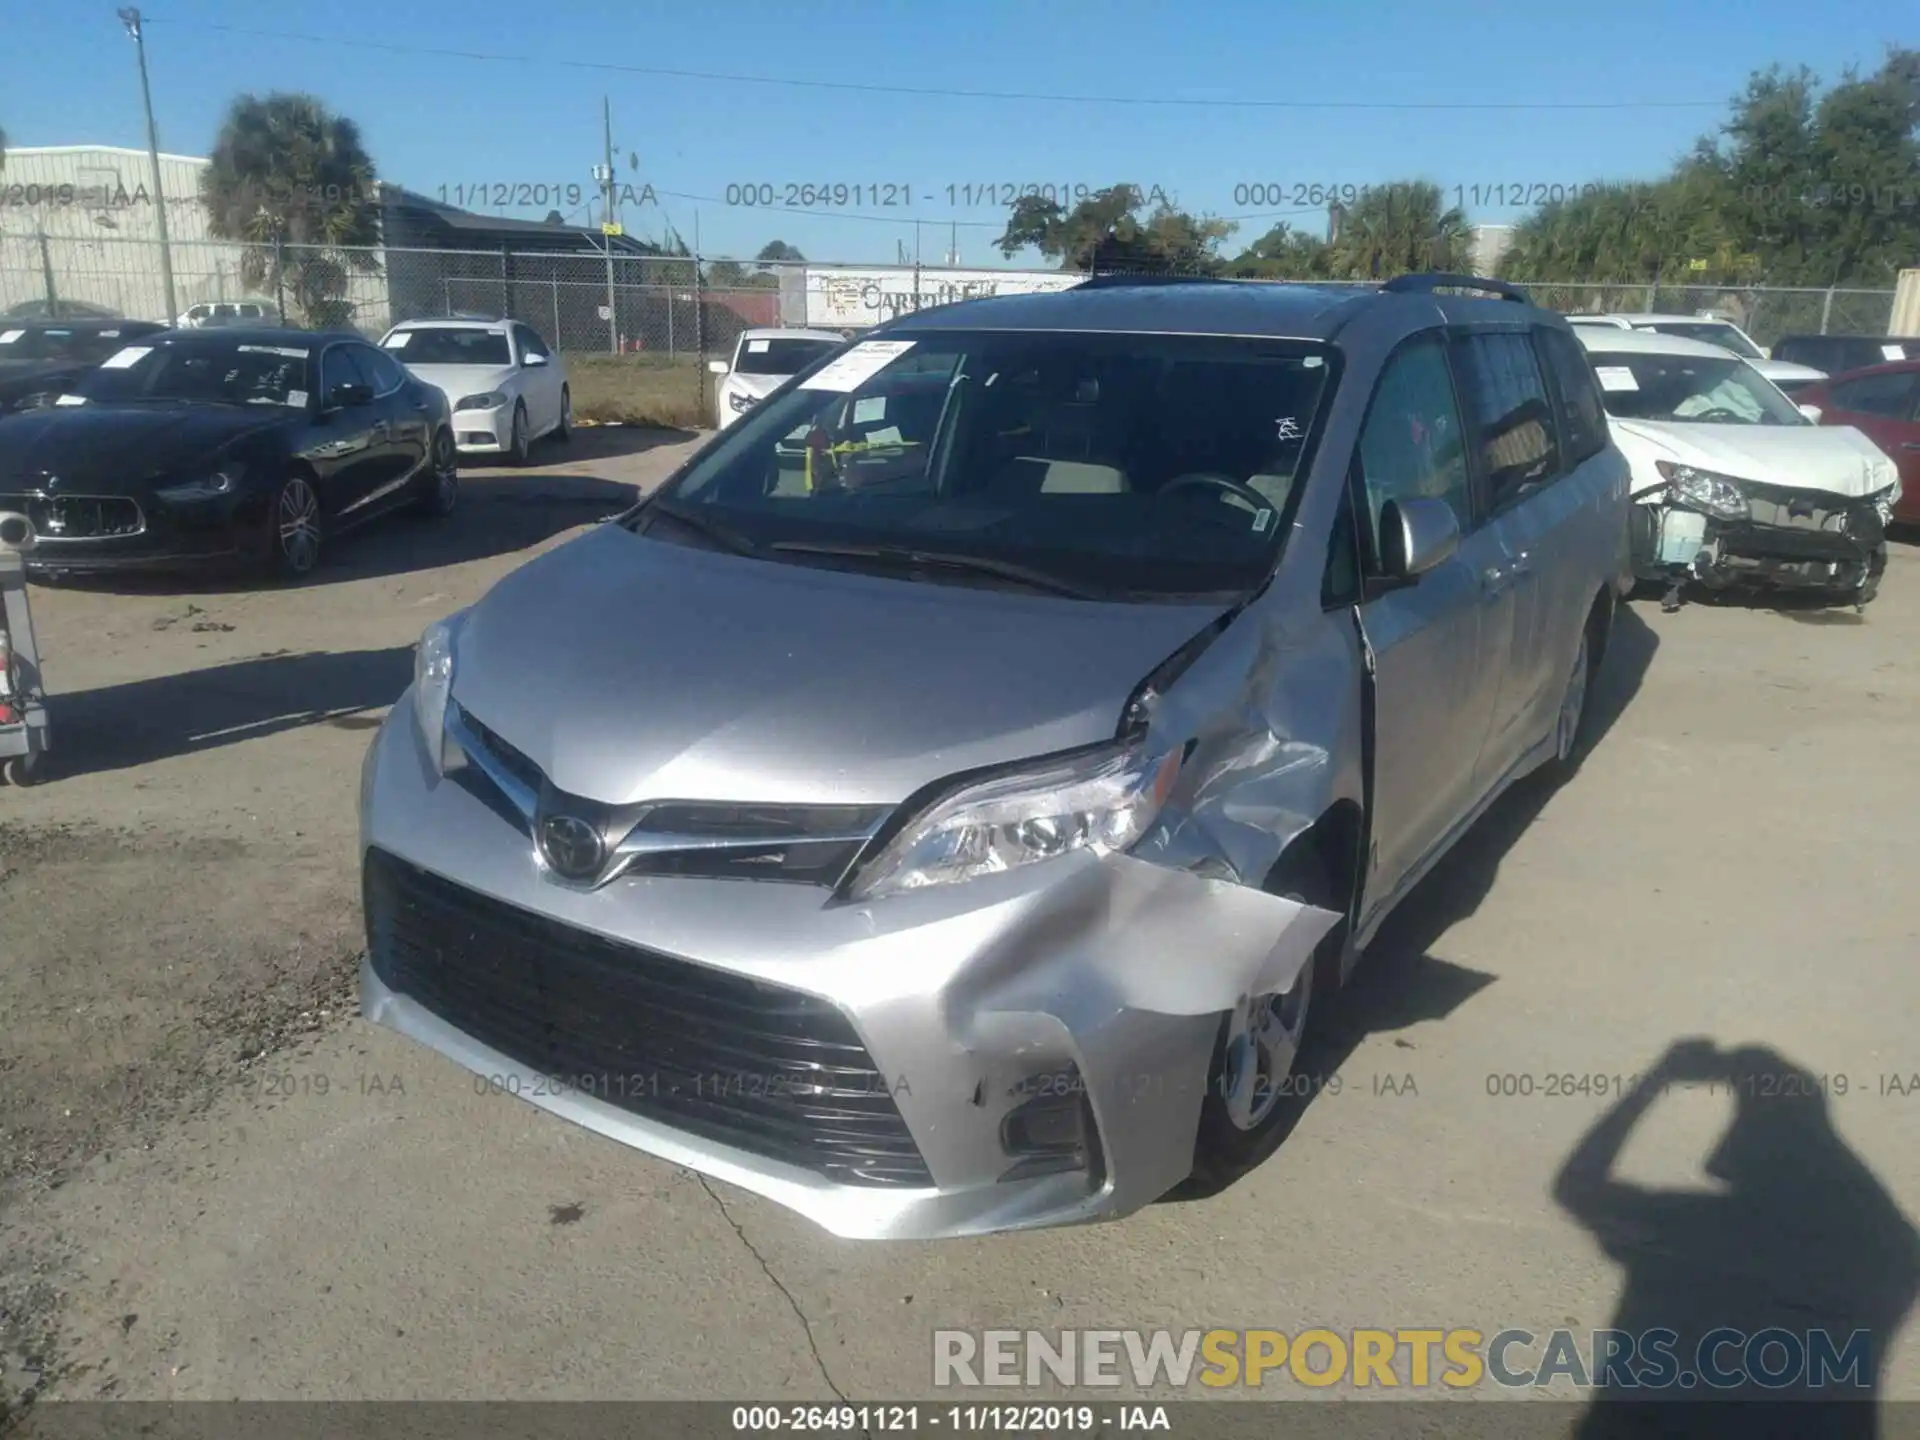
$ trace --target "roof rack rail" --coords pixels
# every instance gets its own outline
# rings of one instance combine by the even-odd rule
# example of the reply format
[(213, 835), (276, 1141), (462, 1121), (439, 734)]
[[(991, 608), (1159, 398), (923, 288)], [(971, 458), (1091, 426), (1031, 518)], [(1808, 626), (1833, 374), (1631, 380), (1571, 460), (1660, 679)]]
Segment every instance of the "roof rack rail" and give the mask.
[(1419, 272), (1394, 277), (1381, 287), (1383, 291), (1394, 293), (1429, 293), (1442, 288), (1479, 290), (1513, 302), (1528, 305), (1533, 303), (1526, 291), (1510, 283), (1486, 277), (1444, 272)]
[(1227, 283), (1226, 277), (1198, 275), (1154, 273), (1129, 273), (1121, 271), (1096, 271), (1074, 289), (1090, 287), (1201, 284)]

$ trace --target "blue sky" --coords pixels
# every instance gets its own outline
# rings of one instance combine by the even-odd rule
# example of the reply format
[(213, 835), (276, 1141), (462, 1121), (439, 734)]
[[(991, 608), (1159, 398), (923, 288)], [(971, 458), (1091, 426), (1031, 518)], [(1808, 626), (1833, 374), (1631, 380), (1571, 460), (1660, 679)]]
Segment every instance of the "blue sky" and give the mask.
[[(1308, 6), (1285, 1), (975, 0), (959, 7), (922, 0), (642, 0), (337, 1), (308, 7), (244, 0), (157, 0), (148, 11), (149, 58), (162, 148), (205, 155), (225, 105), (239, 90), (306, 89), (360, 122), (382, 178), (491, 211), (494, 185), (590, 193), (601, 140), (601, 95), (611, 96), (622, 181), (660, 203), (622, 209), (629, 233), (659, 235), (669, 222), (706, 254), (749, 254), (778, 237), (818, 260), (889, 261), (915, 247), (935, 261), (957, 240), (963, 263), (1006, 264), (991, 246), (1006, 213), (985, 190), (1018, 184), (1158, 186), (1184, 208), (1241, 218), (1234, 247), (1262, 233), (1307, 184), (1357, 186), (1422, 176), (1455, 191), (1475, 221), (1512, 220), (1515, 189), (1654, 175), (1720, 121), (1751, 70), (1780, 60), (1832, 78), (1848, 63), (1872, 69), (1890, 40), (1913, 37), (1913, 0), (1851, 0), (1843, 8), (1780, 0), (1737, 3), (1437, 4), (1380, 0)], [(0, 0), (0, 122), (16, 145), (144, 144), (134, 57), (109, 0)], [(815, 202), (806, 214), (726, 203), (752, 185), (781, 205), (799, 185), (848, 187), (845, 204)], [(1609, 109), (1332, 109), (1327, 102), (1459, 105), (1486, 101), (1627, 106)], [(1119, 104), (924, 93), (930, 90), (1147, 98), (1202, 104)], [(913, 93), (874, 93), (711, 78), (724, 75), (898, 86)], [(424, 48), (520, 57), (502, 61), (417, 53)], [(1285, 101), (1300, 108), (1235, 108), (1230, 100)], [(705, 73), (704, 77), (590, 68), (599, 65)], [(1288, 215), (1295, 223), (1324, 224), (1318, 212)], [(540, 218), (542, 206), (500, 212)]]

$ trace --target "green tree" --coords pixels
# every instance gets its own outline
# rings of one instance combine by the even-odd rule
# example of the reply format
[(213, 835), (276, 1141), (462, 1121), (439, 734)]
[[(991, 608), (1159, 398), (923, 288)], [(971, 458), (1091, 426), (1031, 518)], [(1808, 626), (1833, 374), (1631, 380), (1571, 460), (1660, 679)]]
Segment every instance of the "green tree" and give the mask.
[(754, 258), (761, 262), (781, 262), (800, 263), (806, 259), (799, 249), (781, 240), (776, 239), (766, 243)]
[(346, 293), (351, 275), (377, 273), (380, 267), (373, 248), (380, 243), (380, 214), (374, 166), (353, 120), (336, 115), (311, 95), (276, 92), (261, 96), (242, 94), (230, 105), (200, 184), (212, 235), (243, 245), (242, 276), (249, 285), (286, 294), (295, 312), (313, 326), (330, 327), (349, 323), (354, 308)]
[(1214, 217), (1196, 217), (1177, 208), (1163, 193), (1144, 194), (1135, 186), (1124, 184), (1101, 189), (1069, 209), (1038, 194), (1021, 196), (1011, 207), (1007, 226), (995, 244), (1008, 259), (1023, 248), (1032, 247), (1064, 269), (1087, 270), (1094, 268), (1176, 270), (1185, 273), (1216, 273), (1223, 265), (1218, 249), (1237, 227)]
[(1324, 280), (1332, 278), (1331, 257), (1328, 245), (1322, 237), (1293, 227), (1283, 220), (1253, 242), (1227, 265), (1227, 274), (1242, 278)]
[(1338, 232), (1328, 244), (1328, 267), (1333, 278), (1361, 280), (1386, 279), (1401, 273), (1428, 271), (1460, 272), (1469, 269), (1474, 235), (1459, 206), (1446, 206), (1440, 186), (1430, 181), (1402, 181), (1370, 189), (1343, 212)]

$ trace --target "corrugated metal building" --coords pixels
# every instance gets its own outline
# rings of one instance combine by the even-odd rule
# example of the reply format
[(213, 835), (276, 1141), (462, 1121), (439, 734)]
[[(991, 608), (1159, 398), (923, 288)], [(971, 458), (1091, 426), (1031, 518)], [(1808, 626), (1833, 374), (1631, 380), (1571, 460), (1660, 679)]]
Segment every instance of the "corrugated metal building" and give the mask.
[(199, 195), (200, 177), (209, 163), (201, 157), (160, 155), (162, 197), (156, 196), (148, 153), (133, 148), (84, 145), (9, 150), (0, 180), (0, 312), (19, 302), (55, 298), (97, 305), (133, 318), (167, 319), (159, 255), (159, 205), (165, 203), (179, 308), (202, 301), (245, 298), (250, 294), (240, 278), (241, 247), (212, 239)]

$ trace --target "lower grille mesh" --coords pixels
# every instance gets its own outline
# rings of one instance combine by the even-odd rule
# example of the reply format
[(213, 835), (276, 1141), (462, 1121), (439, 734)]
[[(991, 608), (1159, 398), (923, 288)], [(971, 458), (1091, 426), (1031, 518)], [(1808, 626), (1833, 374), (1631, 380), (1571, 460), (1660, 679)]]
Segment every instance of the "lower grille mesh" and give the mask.
[(843, 1011), (816, 997), (619, 943), (481, 895), (375, 849), (368, 852), (364, 881), (371, 959), (384, 982), (479, 1041), (530, 1068), (520, 1082), (577, 1089), (635, 1114), (847, 1184), (928, 1187), (932, 1178), (882, 1076)]

